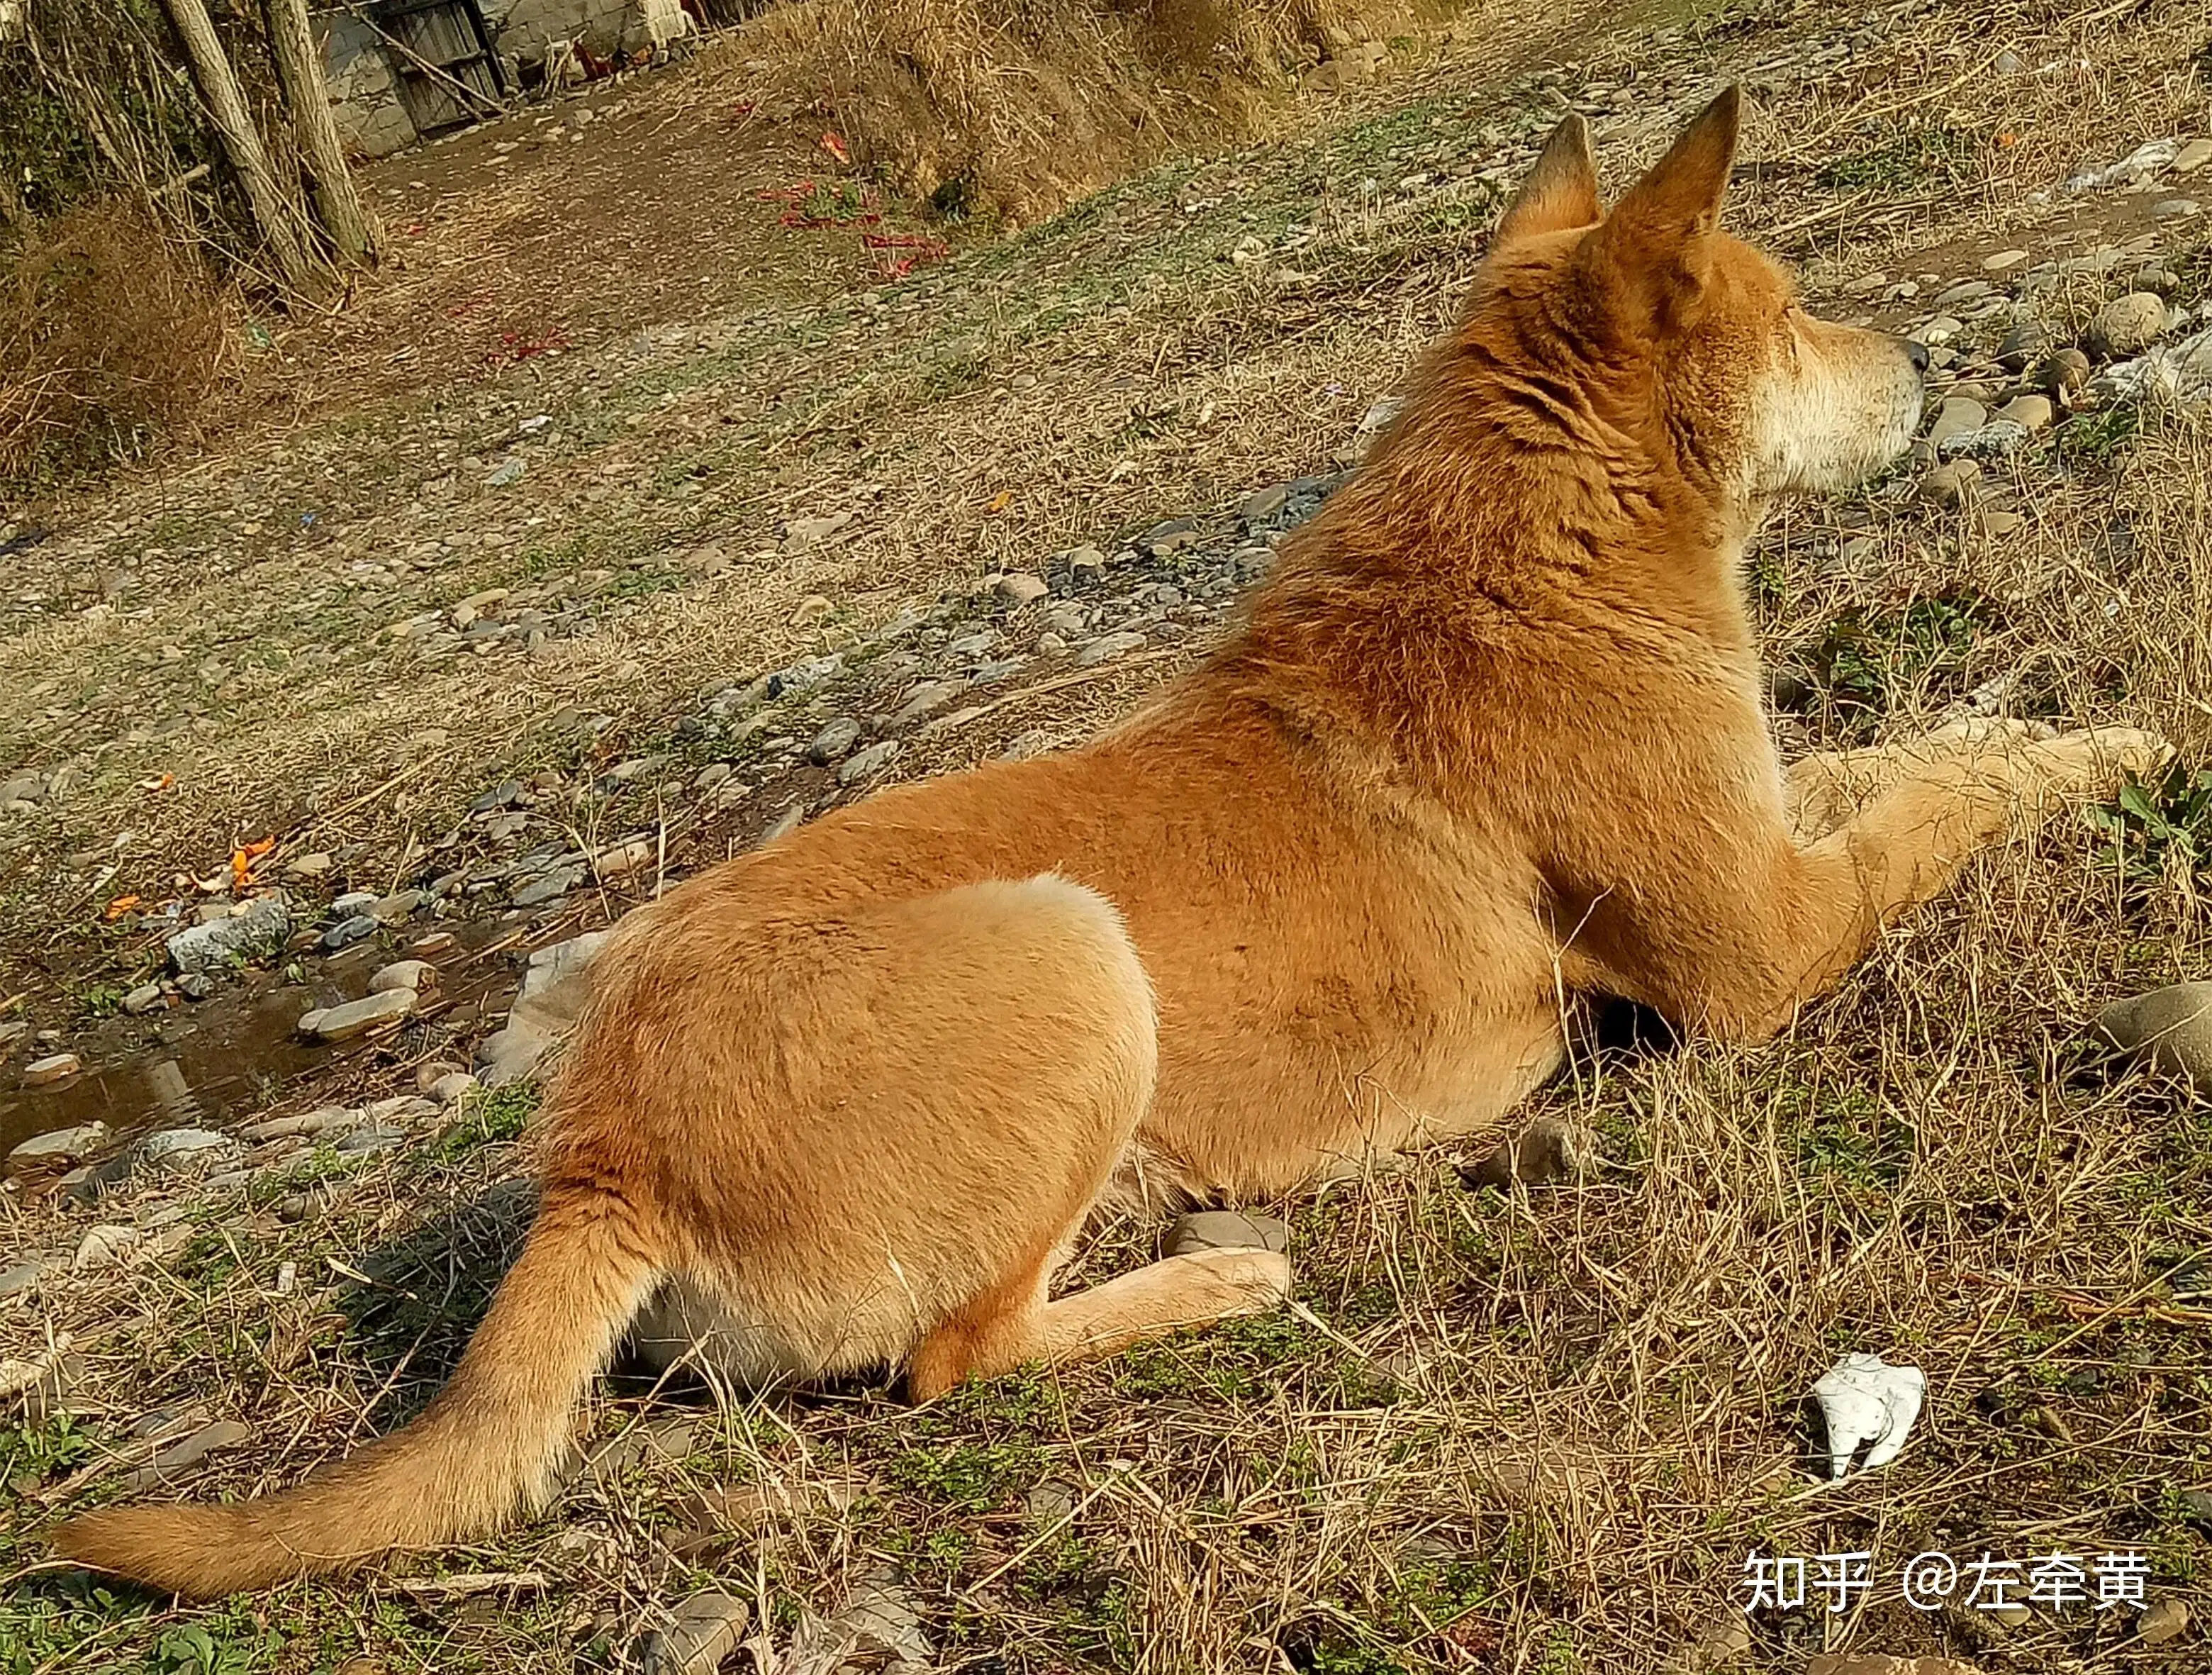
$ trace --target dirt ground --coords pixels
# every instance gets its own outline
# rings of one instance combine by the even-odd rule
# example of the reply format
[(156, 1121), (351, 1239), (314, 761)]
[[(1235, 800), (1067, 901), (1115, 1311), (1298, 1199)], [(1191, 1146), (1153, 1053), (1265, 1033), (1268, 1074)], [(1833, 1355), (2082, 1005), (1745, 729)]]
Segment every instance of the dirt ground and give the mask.
[[(1919, 460), (1856, 496), (1788, 509), (1757, 545), (1751, 574), (1785, 754), (1984, 712), (2158, 725), (2182, 748), (2179, 776), (2019, 842), (1890, 938), (1844, 990), (1769, 1048), (1599, 1053), (1528, 1112), (1589, 1130), (1601, 1160), (1574, 1179), (1469, 1191), (1454, 1160), (1280, 1205), (1300, 1278), (1293, 1311), (1063, 1376), (1003, 1379), (917, 1413), (868, 1388), (728, 1404), (611, 1380), (561, 1504), (494, 1544), (202, 1611), (106, 1587), (46, 1559), (40, 1532), (63, 1510), (141, 1494), (231, 1495), (278, 1483), (416, 1410), (450, 1366), (527, 1211), (526, 1088), (394, 1105), (469, 1058), (503, 1015), (523, 961), (690, 870), (888, 781), (1079, 741), (1218, 639), (1274, 539), (1357, 463), (1364, 419), (1452, 314), (1500, 201), (1562, 109), (1584, 111), (1615, 190), (1724, 76), (1753, 94), (1735, 223), (1798, 266), (1811, 307), (1922, 334), (1940, 350), (1936, 392), (1996, 410), (2117, 295), (2148, 285), (2203, 331), (2212, 167), (2083, 180), (2151, 142), (2212, 135), (2212, 25), (2183, 8), (1781, 2), (1703, 9), (1474, 9), (1437, 36), (1393, 41), (1377, 80), (1303, 100), (1268, 143), (1158, 168), (1013, 237), (928, 222), (850, 178), (806, 109), (763, 107), (740, 48), (379, 165), (371, 180), (403, 259), (340, 313), (271, 331), (214, 446), (0, 522), (0, 1142), (98, 1119), (104, 1193), (21, 1171), (0, 1209), (0, 1671), (633, 1670), (688, 1599), (723, 1595), (748, 1614), (726, 1668), (1239, 1671), (1802, 1672), (1821, 1652), (1947, 1655), (1984, 1672), (2212, 1670), (2212, 1119), (2185, 1090), (2099, 1064), (2082, 1027), (2117, 995), (2212, 973), (2203, 898), (2211, 843), (2212, 439), (2202, 416), (2093, 389), (1951, 504)], [(1839, 1354), (1865, 1349), (1927, 1370), (1926, 1415), (1896, 1466), (1837, 1485), (1806, 1469), (1801, 1399)], [(2140, 1599), (1914, 1609), (1898, 1570), (1924, 1550), (2001, 1562), (2144, 1554)], [(295, 1025), (413, 951), (445, 974), (405, 1028), (345, 1048), (301, 1040)], [(1741, 1610), (1747, 1557), (1869, 1550), (1877, 1581), (1850, 1609)], [(171, 936), (281, 887), (289, 935), (189, 984), (167, 962)], [(1078, 1261), (1077, 1282), (1149, 1255), (1159, 1228), (1114, 1225)], [(331, 1138), (241, 1145), (239, 1127), (337, 1107)], [(220, 1130), (198, 1167), (131, 1149), (154, 1126)], [(18, 1088), (28, 1065), (67, 1052), (77, 1075)], [(2049, 339), (2006, 362), (2016, 320)]]

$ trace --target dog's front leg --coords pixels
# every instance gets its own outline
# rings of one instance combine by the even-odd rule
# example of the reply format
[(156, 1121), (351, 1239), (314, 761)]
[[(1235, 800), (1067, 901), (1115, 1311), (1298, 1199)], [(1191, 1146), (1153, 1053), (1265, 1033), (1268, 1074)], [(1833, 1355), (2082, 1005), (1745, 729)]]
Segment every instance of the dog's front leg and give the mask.
[[(1616, 876), (1594, 897), (1576, 953), (1590, 984), (1651, 1005), (1676, 1024), (1754, 1039), (1784, 1025), (1798, 1006), (1831, 987), (1867, 951), (1882, 925), (1946, 887), (1973, 853), (2002, 839), (2017, 814), (2044, 815), (2068, 799), (2110, 792), (2124, 773), (2152, 768), (2167, 753), (2163, 740), (2131, 728), (2100, 728), (2044, 739), (1999, 727), (1972, 736), (1936, 737), (1879, 756), (1831, 758), (1799, 775), (1795, 794), (1771, 807), (1730, 806), (1724, 785), (1648, 787), (1644, 829), (1626, 828), (1613, 857)], [(1792, 834), (1810, 823), (1812, 795), (1840, 798), (1848, 791), (1850, 807), (1833, 810), (1839, 823), (1809, 844)], [(1842, 777), (1875, 769), (1870, 792)], [(1689, 817), (1678, 830), (1656, 824), (1669, 809)]]

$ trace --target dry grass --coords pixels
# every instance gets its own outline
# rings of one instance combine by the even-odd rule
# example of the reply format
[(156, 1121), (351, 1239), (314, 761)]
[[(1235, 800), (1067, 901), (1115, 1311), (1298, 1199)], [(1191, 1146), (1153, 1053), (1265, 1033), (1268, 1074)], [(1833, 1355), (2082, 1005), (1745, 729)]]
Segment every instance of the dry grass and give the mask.
[(0, 494), (25, 486), (38, 473), (125, 462), (143, 453), (155, 435), (187, 423), (216, 387), (230, 359), (228, 299), (194, 253), (180, 248), (143, 209), (120, 198), (74, 209), (30, 240), (0, 280)]
[(866, 162), (906, 195), (955, 213), (980, 209), (1026, 222), (1171, 154), (1204, 149), (1256, 131), (1302, 67), (1360, 47), (1402, 19), (1408, 7), (1352, 0), (819, 0), (772, 13), (762, 26), (762, 45), (786, 58), (799, 82), (823, 100)]

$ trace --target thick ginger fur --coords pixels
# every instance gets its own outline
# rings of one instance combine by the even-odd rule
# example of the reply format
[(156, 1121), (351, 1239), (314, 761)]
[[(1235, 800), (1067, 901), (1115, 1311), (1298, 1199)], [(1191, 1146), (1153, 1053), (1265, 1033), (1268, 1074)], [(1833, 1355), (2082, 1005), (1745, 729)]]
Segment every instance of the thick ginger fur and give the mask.
[(86, 1563), (190, 1594), (211, 1594), (483, 1532), (545, 1495), (574, 1402), (649, 1295), (655, 1335), (742, 1382), (902, 1367), (917, 1398), (1031, 1360), (1060, 1362), (1276, 1302), (1289, 1288), (1287, 1260), (1261, 1251), (1182, 1256), (1059, 1299), (1051, 1276), (1104, 1195), (1271, 1195), (1413, 1146), (1489, 1129), (1560, 1060), (1562, 991), (1643, 1001), (1680, 1027), (1750, 1040), (1778, 1028), (2013, 823), (2158, 760), (2156, 740), (2120, 728), (2050, 736), (2001, 723), (1782, 769), (1768, 738), (1738, 561), (1775, 497), (1850, 485), (1903, 449), (1923, 405), (1917, 352), (1892, 338), (1808, 319), (1778, 269), (1717, 227), (1738, 124), (1735, 93), (1718, 99), (1609, 215), (1601, 214), (1583, 125), (1563, 123), (1499, 229), (1459, 325), (1429, 356), (1370, 462), (1295, 539), (1235, 636), (1139, 716), (1083, 750), (888, 790), (696, 878), (631, 916), (594, 969), (592, 999), (547, 1106), (547, 1209), (448, 1389), (415, 1424), (280, 1495), (235, 1508), (108, 1510), (64, 1527), (62, 1550)]

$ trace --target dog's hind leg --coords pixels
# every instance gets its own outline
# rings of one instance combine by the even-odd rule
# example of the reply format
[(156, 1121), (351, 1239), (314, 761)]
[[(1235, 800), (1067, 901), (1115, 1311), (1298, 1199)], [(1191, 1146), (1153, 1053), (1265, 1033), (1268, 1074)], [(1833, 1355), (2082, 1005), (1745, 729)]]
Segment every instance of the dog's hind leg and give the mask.
[(1111, 1355), (1149, 1338), (1267, 1310), (1288, 1297), (1292, 1273), (1287, 1255), (1260, 1249), (1206, 1250), (1168, 1258), (1087, 1289), (1050, 1301), (1043, 1300), (1043, 1273), (976, 1300), (968, 1313), (945, 1325), (922, 1345), (908, 1366), (908, 1389), (915, 1400), (927, 1400), (972, 1374), (988, 1375), (1034, 1360), (1055, 1367)]

